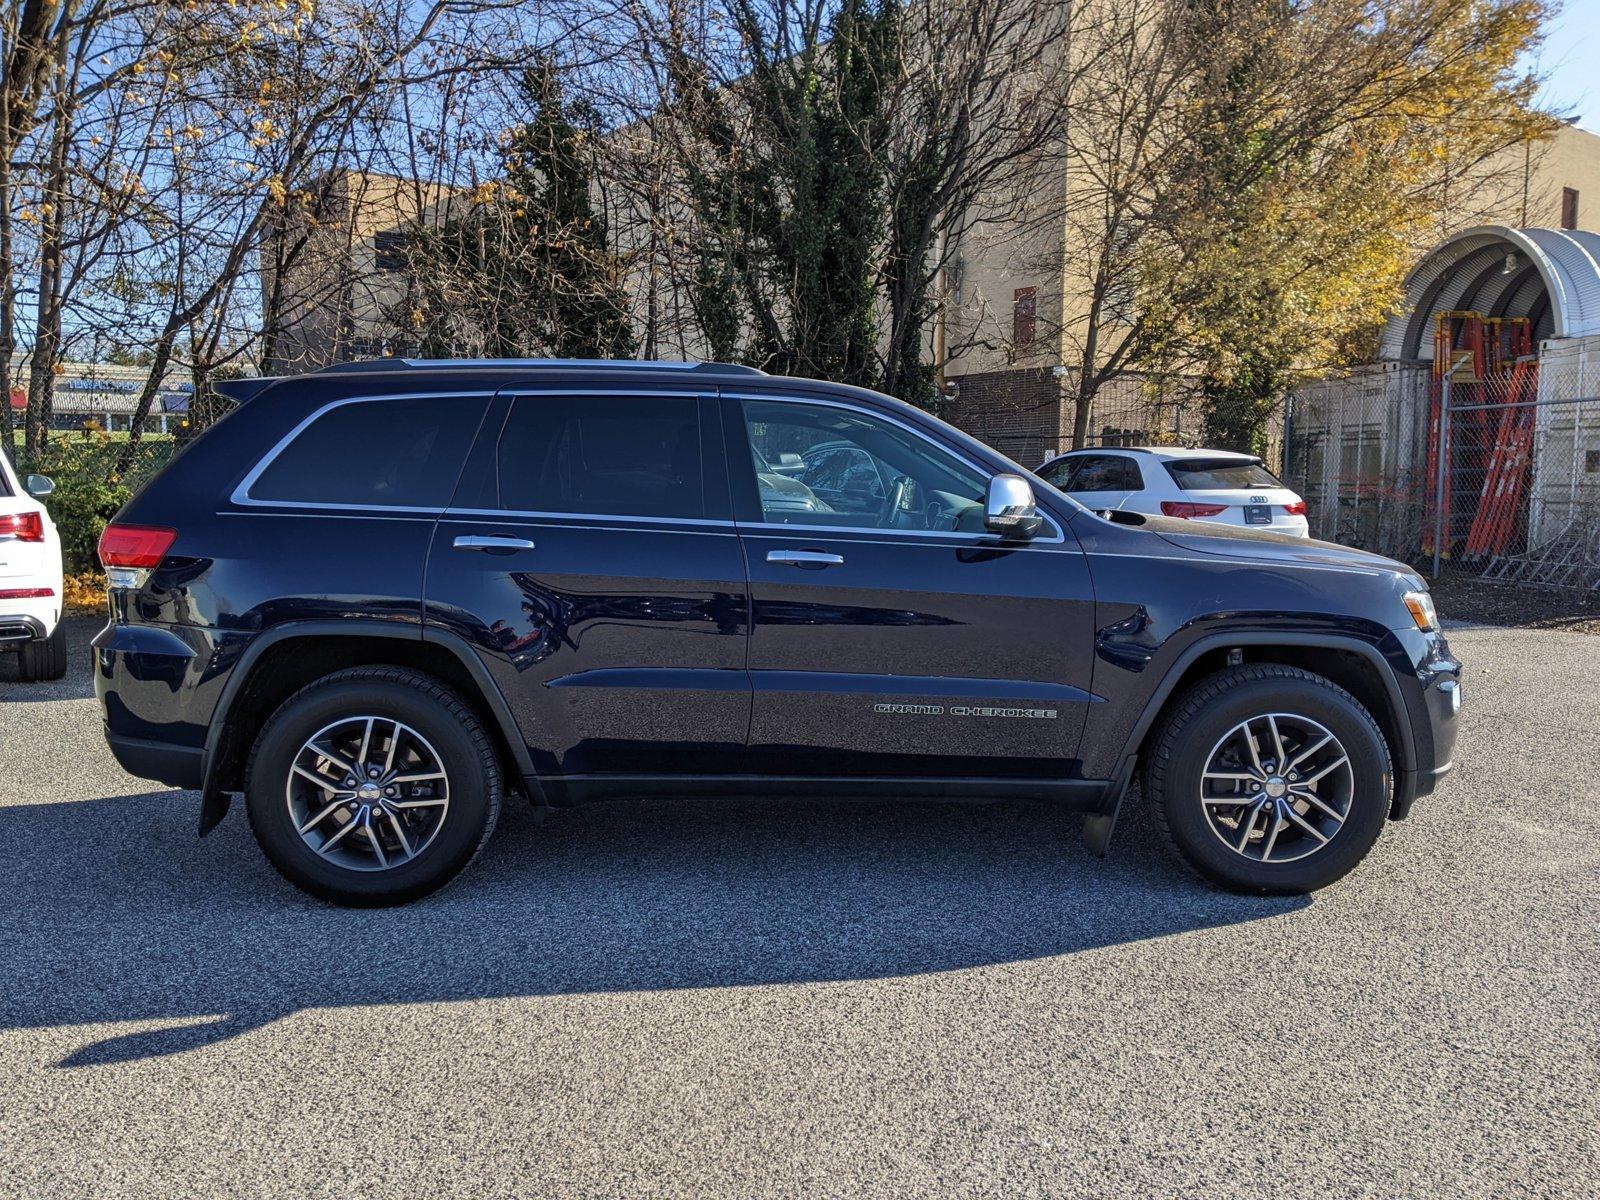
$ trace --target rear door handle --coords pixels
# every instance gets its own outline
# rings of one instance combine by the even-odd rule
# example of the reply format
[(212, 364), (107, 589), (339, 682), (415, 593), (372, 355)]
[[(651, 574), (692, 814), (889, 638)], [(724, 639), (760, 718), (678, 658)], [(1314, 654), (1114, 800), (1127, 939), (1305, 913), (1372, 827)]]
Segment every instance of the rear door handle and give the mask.
[(499, 535), (462, 535), (455, 538), (453, 544), (454, 548), (474, 550), (507, 552), (518, 550), (533, 550), (536, 544), (530, 539)]
[(802, 550), (771, 550), (767, 555), (766, 562), (773, 564), (792, 565), (809, 569), (817, 569), (834, 565), (842, 565), (845, 561), (843, 556), (832, 553)]

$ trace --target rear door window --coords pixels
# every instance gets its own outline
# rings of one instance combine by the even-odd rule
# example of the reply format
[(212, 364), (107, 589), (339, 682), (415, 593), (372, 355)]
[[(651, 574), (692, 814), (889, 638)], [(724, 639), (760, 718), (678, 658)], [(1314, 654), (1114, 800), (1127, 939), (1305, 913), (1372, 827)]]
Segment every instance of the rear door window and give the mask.
[(1282, 488), (1286, 486), (1259, 462), (1233, 459), (1188, 459), (1166, 462), (1165, 466), (1181, 490), (1209, 490), (1263, 488)]
[(338, 403), (314, 418), (262, 470), (246, 489), (251, 500), (308, 504), (442, 509), (449, 501), (489, 398), (419, 396)]
[(1137, 491), (1143, 488), (1143, 481), (1137, 462), (1125, 455), (1083, 455), (1077, 461), (1077, 469), (1072, 478), (1069, 490), (1073, 492), (1096, 492)]
[(1061, 459), (1042, 468), (1038, 473), (1045, 481), (1063, 491), (1071, 491), (1071, 479), (1079, 459), (1070, 457)]
[(705, 518), (704, 470), (699, 403), (694, 396), (570, 396), (541, 394), (517, 397), (499, 442), (496, 463), (500, 508), (512, 511), (574, 515), (609, 515), (683, 519)]

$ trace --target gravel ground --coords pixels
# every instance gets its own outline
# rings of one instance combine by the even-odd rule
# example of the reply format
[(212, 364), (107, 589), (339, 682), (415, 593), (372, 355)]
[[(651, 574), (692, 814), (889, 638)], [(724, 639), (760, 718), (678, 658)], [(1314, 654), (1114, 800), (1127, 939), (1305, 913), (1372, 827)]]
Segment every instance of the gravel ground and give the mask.
[(1470, 575), (1455, 576), (1447, 575), (1430, 584), (1440, 615), (1461, 621), (1514, 627), (1559, 630), (1595, 635), (1600, 633), (1600, 590), (1546, 590), (1482, 580)]
[(1082, 851), (1075, 819), (1034, 806), (626, 803), (569, 812), (541, 826), (514, 806), (483, 860), (445, 893), (401, 911), (346, 912), (301, 898), (263, 863), (238, 812), (205, 842), (195, 841), (196, 795), (152, 790), (119, 772), (102, 745), (85, 669), (90, 622), (74, 621), (73, 678), (31, 688), (0, 678), (0, 842), (8, 894), (0, 918), (0, 1194), (21, 1196), (1080, 1195), (1593, 1196), (1600, 1188), (1600, 794), (1594, 694), (1600, 639), (1556, 632), (1466, 628), (1452, 636), (1469, 669), (1458, 774), (1407, 822), (1390, 828), (1358, 874), (1309, 900), (1251, 900), (1211, 891), (1164, 864), (1142, 819), (1125, 820), (1104, 863)]

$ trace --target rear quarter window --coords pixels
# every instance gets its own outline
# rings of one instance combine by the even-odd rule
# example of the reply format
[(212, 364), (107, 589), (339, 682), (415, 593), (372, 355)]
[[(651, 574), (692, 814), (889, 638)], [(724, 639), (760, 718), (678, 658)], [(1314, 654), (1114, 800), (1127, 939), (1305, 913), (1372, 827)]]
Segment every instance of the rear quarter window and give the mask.
[(1195, 459), (1179, 461), (1168, 461), (1164, 465), (1181, 490), (1210, 490), (1252, 488), (1281, 488), (1286, 486), (1260, 463), (1227, 459)]
[(407, 397), (343, 402), (315, 417), (268, 463), (247, 489), (248, 499), (259, 501), (395, 507), (442, 508), (448, 504), (487, 403), (487, 398)]

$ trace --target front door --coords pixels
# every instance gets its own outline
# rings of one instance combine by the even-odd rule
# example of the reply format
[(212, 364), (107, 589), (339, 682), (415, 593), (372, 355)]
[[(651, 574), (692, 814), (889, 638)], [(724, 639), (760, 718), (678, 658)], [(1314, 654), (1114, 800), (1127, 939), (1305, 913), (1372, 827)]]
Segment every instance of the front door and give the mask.
[[(749, 662), (754, 698), (748, 754), (750, 769), (780, 775), (1067, 778), (1073, 774), (1089, 696), (1093, 603), (1085, 561), (1070, 533), (1053, 522), (1029, 545), (1003, 545), (983, 527), (983, 501), (990, 473), (897, 417), (835, 402), (773, 396), (724, 400), (736, 510), (750, 578), (752, 621)], [(799, 469), (779, 475), (771, 464), (799, 460)]]
[(718, 406), (690, 391), (596, 392), (525, 390), (509, 398), (509, 411), (481, 437), (433, 540), (426, 581), (426, 620), (462, 635), (475, 647), (512, 708), (541, 777), (735, 773), (741, 768), (751, 693), (745, 668), (747, 599), (742, 556), (732, 523)]

